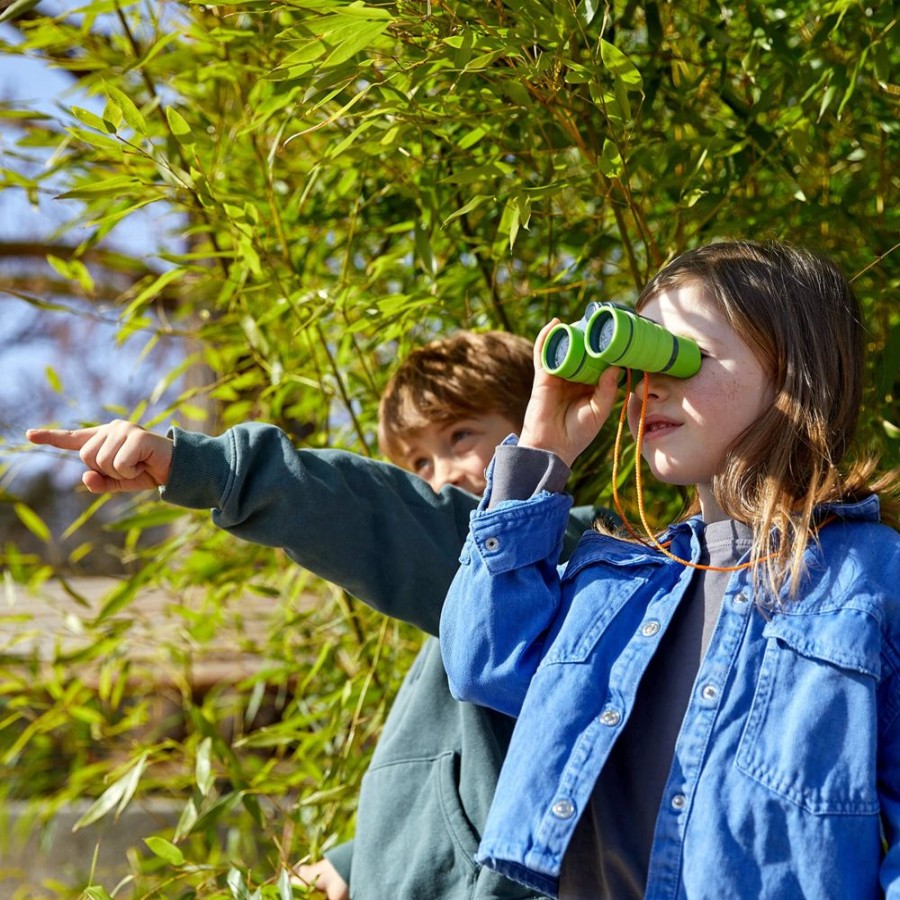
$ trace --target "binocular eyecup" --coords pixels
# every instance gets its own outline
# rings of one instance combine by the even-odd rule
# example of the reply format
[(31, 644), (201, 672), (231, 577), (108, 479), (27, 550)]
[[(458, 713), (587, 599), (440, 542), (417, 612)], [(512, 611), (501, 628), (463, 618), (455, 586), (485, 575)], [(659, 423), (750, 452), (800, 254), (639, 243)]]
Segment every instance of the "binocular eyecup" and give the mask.
[(692, 339), (676, 336), (661, 326), (618, 304), (593, 302), (588, 304), (583, 318), (577, 323), (556, 325), (547, 336), (542, 351), (542, 365), (546, 372), (571, 381), (595, 385), (603, 371), (610, 366), (619, 366), (643, 372), (661, 373), (680, 378), (689, 378), (699, 370), (701, 362), (699, 347)]

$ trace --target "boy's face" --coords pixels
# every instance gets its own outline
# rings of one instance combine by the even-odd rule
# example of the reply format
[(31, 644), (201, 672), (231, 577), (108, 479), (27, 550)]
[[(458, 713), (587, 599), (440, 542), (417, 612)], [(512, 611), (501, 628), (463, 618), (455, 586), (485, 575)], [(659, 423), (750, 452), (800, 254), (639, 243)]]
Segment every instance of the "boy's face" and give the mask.
[(424, 479), (436, 493), (448, 483), (479, 496), (484, 491), (486, 483), (484, 474), (497, 446), (511, 433), (520, 432), (520, 426), (499, 413), (488, 413), (446, 423), (432, 423), (408, 435), (402, 442), (400, 465)]

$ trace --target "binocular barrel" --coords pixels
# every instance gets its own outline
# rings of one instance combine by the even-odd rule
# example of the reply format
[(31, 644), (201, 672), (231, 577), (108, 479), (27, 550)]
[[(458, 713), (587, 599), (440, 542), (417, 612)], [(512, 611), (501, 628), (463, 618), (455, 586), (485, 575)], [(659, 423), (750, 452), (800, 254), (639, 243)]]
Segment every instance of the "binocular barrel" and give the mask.
[(676, 336), (664, 328), (632, 311), (612, 303), (589, 303), (582, 320), (571, 324), (558, 324), (548, 334), (542, 350), (542, 364), (545, 371), (568, 380), (593, 385), (608, 366), (618, 366), (649, 372), (662, 373), (681, 378), (691, 377), (699, 370), (701, 361), (699, 348), (695, 342), (687, 338)]

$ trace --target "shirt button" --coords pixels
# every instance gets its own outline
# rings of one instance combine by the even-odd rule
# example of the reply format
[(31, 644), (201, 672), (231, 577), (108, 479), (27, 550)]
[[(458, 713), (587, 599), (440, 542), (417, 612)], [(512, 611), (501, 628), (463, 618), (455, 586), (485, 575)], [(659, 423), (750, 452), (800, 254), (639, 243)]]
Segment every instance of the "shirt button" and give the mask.
[(492, 552), (497, 551), (500, 546), (500, 542), (498, 538), (493, 536), (485, 539), (484, 545), (486, 550)]
[(734, 599), (736, 603), (742, 604), (747, 602), (749, 600), (749, 596), (744, 592), (740, 592), (740, 593), (736, 595)]
[(672, 808), (677, 811), (684, 809), (686, 802), (686, 797), (682, 794), (677, 794), (672, 797), (671, 804)]
[(650, 620), (643, 624), (641, 630), (641, 634), (646, 637), (651, 637), (657, 634), (660, 630), (660, 623), (654, 620)]
[(716, 686), (712, 684), (707, 684), (702, 689), (701, 693), (703, 698), (707, 700), (715, 700), (718, 695), (718, 690)]
[(621, 714), (617, 709), (609, 708), (602, 712), (599, 718), (600, 721), (603, 725), (612, 727), (618, 725), (621, 720)]
[(556, 818), (563, 819), (569, 819), (574, 815), (575, 811), (574, 803), (567, 799), (561, 799), (553, 804), (551, 811)]

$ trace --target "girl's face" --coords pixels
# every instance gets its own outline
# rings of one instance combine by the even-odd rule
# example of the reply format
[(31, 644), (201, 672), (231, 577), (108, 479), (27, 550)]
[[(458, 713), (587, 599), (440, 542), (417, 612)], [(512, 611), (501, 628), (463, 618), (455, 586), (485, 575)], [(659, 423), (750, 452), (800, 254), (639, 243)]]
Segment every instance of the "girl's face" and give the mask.
[[(773, 403), (774, 391), (770, 377), (749, 347), (733, 329), (715, 305), (705, 297), (702, 285), (689, 283), (661, 293), (642, 307), (641, 314), (675, 334), (693, 339), (699, 346), (702, 357), (701, 369), (692, 377), (685, 380), (654, 373), (649, 375), (649, 395), (645, 419), (642, 453), (655, 477), (666, 483), (696, 486), (704, 520), (709, 522), (725, 517), (712, 495), (711, 481), (721, 468), (726, 450)], [(644, 387), (642, 382), (634, 387), (628, 403), (628, 421), (632, 434), (637, 436)]]

